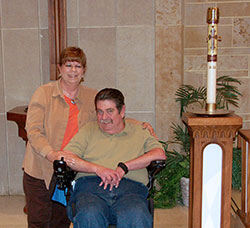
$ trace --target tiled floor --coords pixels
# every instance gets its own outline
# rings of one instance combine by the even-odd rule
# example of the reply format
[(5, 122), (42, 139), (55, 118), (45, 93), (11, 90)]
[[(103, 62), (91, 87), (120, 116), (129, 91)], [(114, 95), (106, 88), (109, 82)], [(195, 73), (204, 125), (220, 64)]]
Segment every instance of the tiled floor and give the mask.
[[(26, 216), (23, 212), (24, 200), (24, 196), (0, 196), (0, 228), (27, 228)], [(154, 219), (155, 223), (154, 228), (188, 228), (188, 207), (178, 205), (178, 206), (171, 209), (155, 209), (155, 217)], [(240, 223), (239, 219), (236, 216), (232, 215), (232, 223), (231, 228), (239, 228), (243, 227)], [(240, 199), (236, 198), (236, 202)]]

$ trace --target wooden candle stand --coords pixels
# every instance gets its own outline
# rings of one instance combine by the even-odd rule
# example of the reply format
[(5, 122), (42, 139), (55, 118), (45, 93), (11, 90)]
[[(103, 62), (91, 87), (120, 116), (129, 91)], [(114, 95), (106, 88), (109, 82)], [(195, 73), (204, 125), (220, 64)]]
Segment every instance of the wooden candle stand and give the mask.
[[(223, 116), (201, 116), (189, 113), (185, 113), (183, 117), (183, 121), (187, 126), (191, 138), (190, 161), (190, 168), (189, 211), (189, 228), (199, 228), (203, 227), (216, 228), (230, 228), (231, 193), (232, 175), (232, 161), (233, 141), (237, 131), (242, 127), (242, 118), (234, 114)], [(206, 173), (217, 169), (221, 170), (217, 176), (217, 174), (213, 177), (207, 181), (212, 183), (212, 180), (219, 177), (221, 181), (216, 181), (211, 192), (205, 190), (205, 186), (210, 183), (205, 183)], [(210, 146), (215, 146), (221, 153), (221, 163), (218, 158), (214, 158), (214, 163), (208, 163), (206, 163), (205, 155), (214, 154), (216, 155), (216, 150), (209, 150)], [(210, 212), (207, 208), (205, 200), (204, 200), (207, 196), (213, 204)], [(219, 190), (219, 200), (213, 200), (212, 196), (216, 195), (215, 189)], [(218, 215), (212, 214), (217, 207), (219, 211)], [(205, 171), (205, 165), (210, 164), (209, 170)], [(219, 167), (215, 167), (219, 164)]]

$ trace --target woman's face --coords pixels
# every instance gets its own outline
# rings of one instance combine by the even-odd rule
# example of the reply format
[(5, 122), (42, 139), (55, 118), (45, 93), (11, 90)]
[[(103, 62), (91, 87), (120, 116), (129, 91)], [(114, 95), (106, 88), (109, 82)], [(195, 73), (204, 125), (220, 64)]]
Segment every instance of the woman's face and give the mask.
[(81, 63), (74, 61), (67, 61), (66, 63), (58, 66), (59, 70), (60, 73), (63, 81), (67, 84), (79, 84), (84, 74), (85, 70), (82, 65)]

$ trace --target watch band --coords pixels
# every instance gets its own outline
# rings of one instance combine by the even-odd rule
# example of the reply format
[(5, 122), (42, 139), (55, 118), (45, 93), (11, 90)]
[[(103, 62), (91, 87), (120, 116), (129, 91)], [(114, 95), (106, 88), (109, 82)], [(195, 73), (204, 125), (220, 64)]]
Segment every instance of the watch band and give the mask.
[(125, 173), (126, 175), (128, 172), (128, 168), (123, 162), (119, 162), (118, 165), (119, 168), (120, 166), (121, 170), (122, 168)]

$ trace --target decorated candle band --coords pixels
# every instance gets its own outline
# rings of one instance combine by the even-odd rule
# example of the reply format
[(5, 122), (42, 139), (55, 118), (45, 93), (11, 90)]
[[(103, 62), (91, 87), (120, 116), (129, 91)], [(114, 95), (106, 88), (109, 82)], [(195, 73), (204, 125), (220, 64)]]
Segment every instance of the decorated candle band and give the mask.
[(207, 71), (207, 101), (206, 110), (209, 111), (214, 111), (216, 108), (216, 77), (217, 65), (216, 67), (217, 61), (217, 44), (218, 40), (217, 29), (217, 25), (219, 21), (219, 9), (214, 7), (215, 8), (208, 8), (207, 16), (208, 30), (208, 51), (207, 60), (208, 64)]

